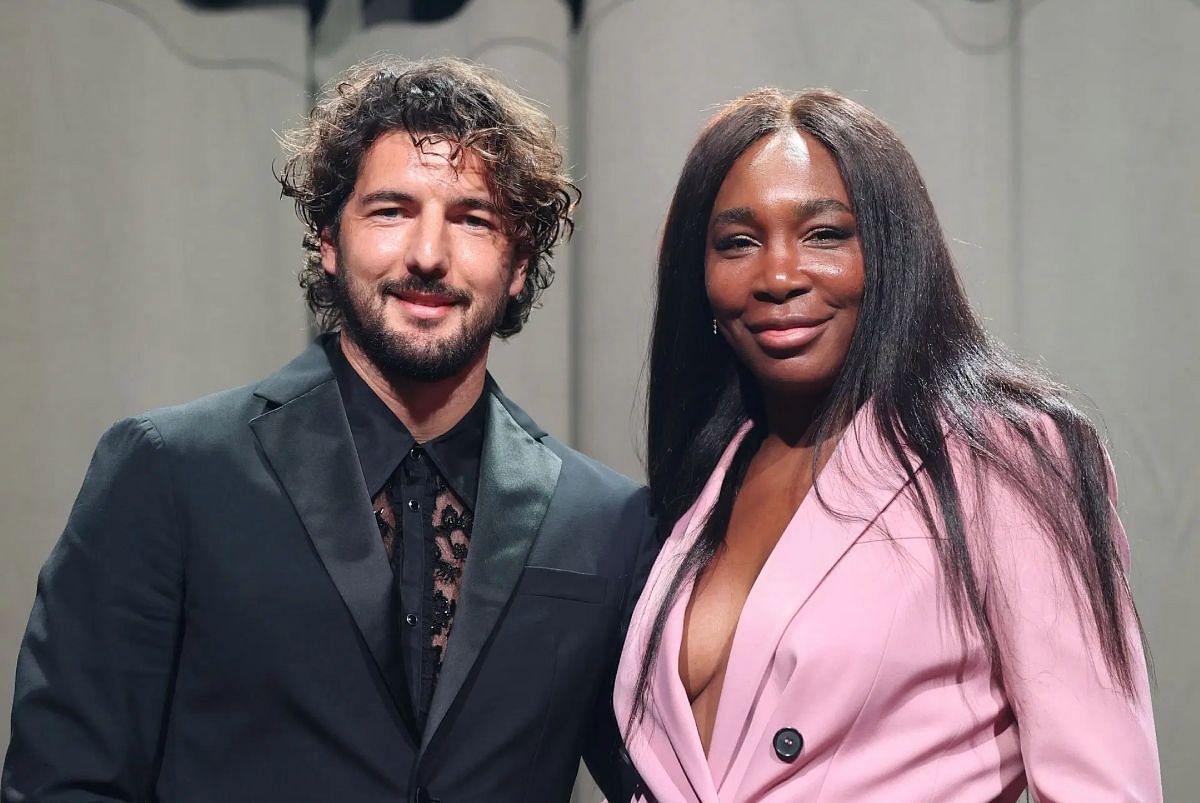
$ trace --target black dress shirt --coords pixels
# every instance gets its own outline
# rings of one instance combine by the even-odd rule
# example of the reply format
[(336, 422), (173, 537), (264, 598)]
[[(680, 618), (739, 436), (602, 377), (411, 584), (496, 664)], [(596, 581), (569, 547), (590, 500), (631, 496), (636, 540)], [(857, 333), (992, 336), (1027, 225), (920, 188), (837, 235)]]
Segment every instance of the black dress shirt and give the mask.
[(377, 520), (393, 570), (396, 604), (395, 617), (403, 666), (418, 729), (424, 727), (453, 618), (462, 566), (465, 562), (478, 487), (486, 407), (484, 394), (455, 426), (437, 438), (418, 445), (412, 434), (349, 364), (336, 338), (329, 338), (325, 345), (345, 408), (367, 488), (374, 503)]

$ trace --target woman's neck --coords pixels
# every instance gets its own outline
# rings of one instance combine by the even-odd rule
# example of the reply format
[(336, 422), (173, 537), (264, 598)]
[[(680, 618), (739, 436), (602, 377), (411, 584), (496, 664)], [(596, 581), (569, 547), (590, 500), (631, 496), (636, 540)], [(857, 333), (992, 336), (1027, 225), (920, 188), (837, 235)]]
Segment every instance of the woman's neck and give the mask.
[(766, 437), (780, 442), (794, 448), (812, 449), (816, 442), (819, 419), (828, 399), (827, 394), (807, 394), (771, 392), (764, 389), (762, 398), (765, 430)]

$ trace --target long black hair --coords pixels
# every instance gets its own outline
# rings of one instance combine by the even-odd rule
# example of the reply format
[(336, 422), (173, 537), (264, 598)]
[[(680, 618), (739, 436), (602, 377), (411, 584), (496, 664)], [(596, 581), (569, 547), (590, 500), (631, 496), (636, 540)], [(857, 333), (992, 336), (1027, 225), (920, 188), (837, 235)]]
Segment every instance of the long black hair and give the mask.
[(721, 547), (742, 477), (765, 433), (760, 390), (722, 338), (710, 335), (713, 315), (704, 286), (706, 233), (716, 194), (736, 159), (760, 138), (790, 127), (818, 139), (834, 156), (850, 197), (861, 239), (865, 273), (865, 291), (854, 336), (842, 368), (813, 422), (818, 453), (870, 401), (879, 437), (910, 480), (925, 525), (935, 539), (947, 589), (961, 628), (975, 628), (994, 662), (1000, 659), (999, 644), (987, 614), (977, 566), (965, 532), (960, 467), (951, 463), (951, 446), (964, 445), (976, 471), (985, 466), (1010, 485), (1043, 525), (1064, 568), (1078, 583), (1110, 672), (1125, 693), (1133, 694), (1134, 678), (1125, 614), (1133, 608), (1116, 536), (1106, 455), (1094, 427), (1068, 399), (1067, 390), (1018, 360), (983, 331), (967, 301), (929, 197), (911, 155), (888, 126), (863, 106), (825, 89), (789, 94), (764, 88), (730, 103), (708, 123), (687, 157), (666, 221), (659, 257), (657, 299), (649, 361), (647, 463), (650, 488), (663, 538), (695, 501), (732, 438), (747, 421), (753, 425), (734, 456), (713, 509), (671, 580), (658, 609), (636, 687), (629, 725), (641, 717), (669, 608), (687, 580), (705, 569)]

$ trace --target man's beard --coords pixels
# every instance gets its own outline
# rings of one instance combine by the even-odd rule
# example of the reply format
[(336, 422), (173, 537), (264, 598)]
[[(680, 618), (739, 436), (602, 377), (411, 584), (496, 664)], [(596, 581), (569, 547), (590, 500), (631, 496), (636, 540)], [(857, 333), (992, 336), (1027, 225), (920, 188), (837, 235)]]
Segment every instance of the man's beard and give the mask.
[[(347, 278), (345, 267), (339, 264), (336, 274), (330, 277), (334, 298), (343, 319), (342, 329), (386, 379), (394, 384), (404, 380), (430, 382), (443, 380), (459, 374), (488, 346), (490, 339), (503, 317), (509, 298), (503, 293), (490, 308), (479, 302), (468, 292), (448, 286), (435, 279), (424, 279), (410, 274), (400, 279), (389, 279), (371, 287)], [(458, 331), (439, 337), (432, 334), (423, 337), (419, 332), (398, 332), (388, 327), (385, 311), (388, 296), (404, 291), (437, 294), (453, 299), (464, 311), (462, 324)], [(420, 329), (423, 325), (418, 321), (415, 328)]]

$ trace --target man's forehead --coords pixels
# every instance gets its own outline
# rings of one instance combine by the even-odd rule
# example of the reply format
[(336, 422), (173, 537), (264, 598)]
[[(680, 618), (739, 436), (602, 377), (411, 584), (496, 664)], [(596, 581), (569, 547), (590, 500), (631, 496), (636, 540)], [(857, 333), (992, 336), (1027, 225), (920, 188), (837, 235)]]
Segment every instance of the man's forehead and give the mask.
[(382, 135), (373, 143), (367, 154), (366, 164), (382, 169), (407, 168), (417, 168), (445, 173), (444, 180), (476, 186), (482, 189), (487, 187), (488, 168), (481, 157), (471, 147), (462, 147), (457, 140), (443, 135), (431, 134), (412, 134), (404, 130), (394, 130)]

